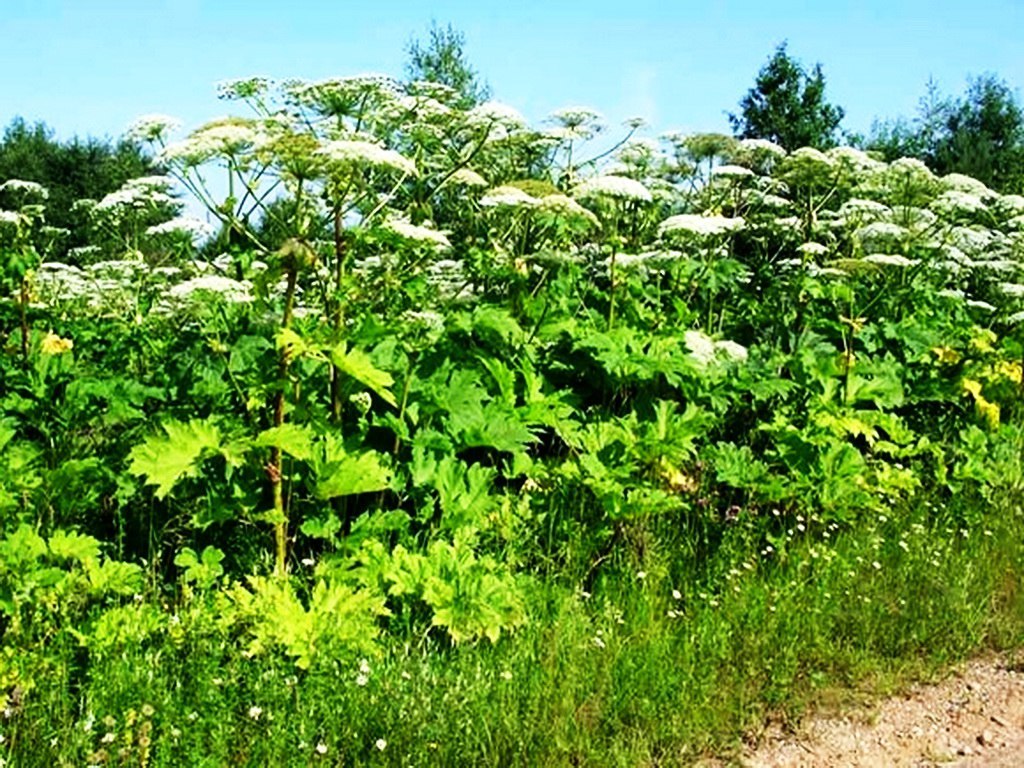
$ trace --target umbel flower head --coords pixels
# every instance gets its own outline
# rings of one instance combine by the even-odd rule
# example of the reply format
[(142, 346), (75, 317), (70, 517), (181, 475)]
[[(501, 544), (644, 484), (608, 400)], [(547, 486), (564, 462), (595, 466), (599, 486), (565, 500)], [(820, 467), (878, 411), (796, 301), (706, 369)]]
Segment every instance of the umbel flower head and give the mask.
[(598, 196), (647, 202), (652, 201), (652, 196), (649, 190), (639, 181), (626, 177), (611, 175), (603, 175), (590, 178), (584, 181), (575, 188), (574, 195), (579, 198), (588, 198)]

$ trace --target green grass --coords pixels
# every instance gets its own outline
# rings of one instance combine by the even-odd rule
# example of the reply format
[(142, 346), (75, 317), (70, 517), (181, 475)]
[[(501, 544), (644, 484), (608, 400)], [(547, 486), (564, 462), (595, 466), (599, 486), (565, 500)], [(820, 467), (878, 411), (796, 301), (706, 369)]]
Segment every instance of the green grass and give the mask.
[[(643, 550), (621, 546), (583, 593), (580, 583), (541, 577), (532, 593), (531, 624), (496, 644), (442, 646), (429, 635), (390, 636), (362, 679), (359, 659), (322, 659), (305, 672), (275, 653), (246, 657), (242, 640), (212, 631), (211, 604), (204, 596), (160, 613), (164, 628), (139, 642), (130, 637), (85, 655), (67, 634), (50, 637), (31, 658), (7, 659), (35, 682), (0, 726), (8, 766), (102, 765), (521, 765), (685, 765), (708, 753), (727, 756), (758, 735), (768, 720), (790, 719), (838, 696), (883, 693), (983, 649), (1017, 647), (1024, 638), (1024, 597), (1018, 584), (1024, 565), (1021, 508), (1008, 499), (990, 508), (970, 532), (957, 527), (952, 511), (923, 507), (828, 534), (788, 527), (772, 552), (747, 548), (754, 525), (739, 519), (712, 556), (703, 562), (679, 556), (679, 540), (666, 526), (645, 533)], [(733, 554), (757, 550), (756, 559)]]

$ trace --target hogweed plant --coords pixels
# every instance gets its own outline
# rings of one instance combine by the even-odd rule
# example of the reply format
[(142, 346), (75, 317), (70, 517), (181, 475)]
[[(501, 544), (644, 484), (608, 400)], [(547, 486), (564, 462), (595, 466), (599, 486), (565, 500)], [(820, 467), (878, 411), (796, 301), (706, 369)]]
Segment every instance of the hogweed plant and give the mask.
[[(182, 678), (230, 719), (211, 739), (223, 760), (274, 762), (281, 755), (344, 754), (343, 761), (397, 754), (418, 736), (377, 727), (393, 711), (455, 714), (445, 682), (476, 664), (479, 640), (502, 660), (502, 676), (489, 679), (480, 711), (501, 711), (509, 701), (568, 729), (552, 739), (563, 745), (614, 722), (650, 722), (649, 697), (618, 699), (619, 681), (659, 660), (767, 653), (744, 638), (818, 636), (817, 615), (844, 647), (852, 616), (874, 632), (888, 615), (906, 623), (905, 648), (928, 618), (888, 600), (890, 564), (905, 561), (922, 584), (942, 566), (964, 594), (928, 592), (931, 607), (977, 597), (966, 561), (986, 547), (984, 508), (1008, 509), (1020, 486), (1024, 281), (1024, 200), (904, 159), (887, 164), (854, 148), (785, 151), (770, 142), (713, 135), (648, 137), (635, 121), (609, 150), (588, 152), (603, 125), (593, 109), (570, 107), (534, 129), (516, 110), (492, 101), (465, 109), (457, 92), (441, 84), (362, 76), (307, 82), (250, 78), (221, 83), (220, 96), (237, 111), (184, 135), (168, 116), (140, 117), (128, 135), (149, 144), (165, 175), (130, 181), (103, 201), (84, 201), (93, 243), (61, 263), (48, 261), (44, 194), (22, 181), (0, 185), (4, 350), (0, 407), (0, 631), (18, 659), (0, 667), (0, 695), (45, 673), (49, 649), (110, 712), (133, 708), (85, 677), (83, 664), (150, 670), (154, 653), (191, 671)], [(195, 744), (186, 714), (156, 710), (151, 727), (167, 745)], [(720, 690), (697, 663), (672, 690)], [(199, 199), (216, 227), (183, 215), (176, 189)], [(441, 762), (487, 762), (462, 753), (432, 735)], [(98, 754), (107, 735), (78, 725), (77, 738)], [(804, 674), (799, 659), (775, 658), (792, 681)], [(558, 696), (516, 700), (566, 678)], [(323, 704), (331, 718), (278, 714)], [(321, 728), (340, 721), (337, 745)]]

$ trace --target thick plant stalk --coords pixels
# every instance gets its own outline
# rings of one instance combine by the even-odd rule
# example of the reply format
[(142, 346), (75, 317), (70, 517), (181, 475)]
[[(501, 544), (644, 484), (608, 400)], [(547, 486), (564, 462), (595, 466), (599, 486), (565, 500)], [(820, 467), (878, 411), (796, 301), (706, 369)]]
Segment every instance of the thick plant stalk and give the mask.
[[(270, 460), (266, 468), (267, 474), (271, 484), (275, 540), (275, 573), (281, 577), (287, 572), (287, 539), (288, 523), (287, 512), (284, 501), (282, 455), (280, 447), (274, 446), (271, 450)], [(290, 361), (288, 348), (284, 348), (280, 351), (279, 362), (279, 374), (280, 386), (274, 397), (273, 420), (274, 427), (281, 427), (285, 421), (285, 389)], [(297, 277), (297, 266), (294, 261), (288, 266), (285, 306), (281, 324), (282, 329), (289, 329), (292, 318)]]
[(29, 295), (28, 280), (23, 277), (21, 281), (19, 301), (21, 339), (21, 351), (23, 364), (27, 366), (28, 362), (29, 331), (27, 315), (27, 308), (29, 300)]
[[(334, 215), (335, 267), (335, 286), (336, 294), (332, 315), (332, 322), (333, 328), (336, 333), (340, 332), (344, 321), (344, 308), (341, 293), (344, 276), (345, 245), (342, 216), (340, 208), (335, 210)], [(330, 395), (332, 415), (336, 423), (341, 423), (342, 402), (340, 373), (336, 365), (332, 362), (330, 368)]]

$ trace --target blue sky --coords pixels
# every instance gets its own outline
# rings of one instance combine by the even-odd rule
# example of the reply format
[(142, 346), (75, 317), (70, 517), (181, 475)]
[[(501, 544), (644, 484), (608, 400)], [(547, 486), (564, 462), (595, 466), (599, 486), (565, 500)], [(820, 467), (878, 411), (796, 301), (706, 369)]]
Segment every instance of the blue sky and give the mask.
[(178, 116), (190, 127), (229, 111), (215, 99), (214, 81), (248, 75), (313, 78), (373, 71), (401, 75), (408, 40), (426, 37), (431, 19), (456, 25), (467, 37), (466, 54), (499, 98), (538, 122), (554, 109), (576, 103), (594, 107), (616, 122), (638, 114), (652, 123), (651, 134), (666, 130), (727, 130), (726, 112), (732, 111), (778, 43), (788, 39), (790, 53), (808, 66), (823, 63), (830, 100), (846, 108), (845, 128), (865, 131), (875, 117), (912, 115), (930, 77), (947, 93), (961, 94), (968, 75), (994, 72), (1019, 90), (1024, 84), (1024, 1), (876, 0), (816, 2), (739, 1), (569, 0), (436, 0), (432, 2), (309, 0), (0, 0), (0, 124), (5, 125), (16, 115), (47, 121), (63, 139), (75, 135), (116, 136), (138, 114), (157, 112)]

